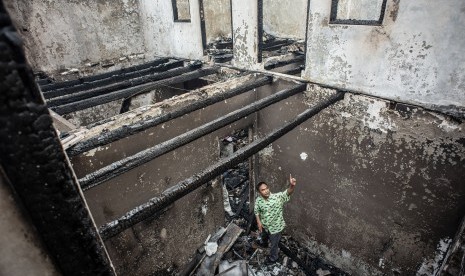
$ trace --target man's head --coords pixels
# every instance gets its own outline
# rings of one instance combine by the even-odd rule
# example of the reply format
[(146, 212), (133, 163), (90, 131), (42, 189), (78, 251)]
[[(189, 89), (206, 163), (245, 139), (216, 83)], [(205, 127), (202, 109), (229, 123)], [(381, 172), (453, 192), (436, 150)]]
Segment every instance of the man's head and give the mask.
[(257, 189), (257, 190), (262, 197), (266, 199), (270, 196), (270, 191), (268, 187), (267, 183), (263, 182), (259, 182), (256, 187)]

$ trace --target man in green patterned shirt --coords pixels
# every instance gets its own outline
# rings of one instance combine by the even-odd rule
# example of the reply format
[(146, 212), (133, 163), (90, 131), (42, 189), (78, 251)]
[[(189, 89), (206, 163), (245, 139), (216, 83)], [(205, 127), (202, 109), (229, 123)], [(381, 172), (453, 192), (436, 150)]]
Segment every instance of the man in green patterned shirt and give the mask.
[(269, 189), (267, 183), (261, 182), (257, 184), (257, 189), (259, 193), (259, 197), (256, 199), (254, 211), (256, 218), (259, 231), (264, 238), (265, 243), (269, 239), (271, 242), (271, 246), (270, 255), (267, 259), (267, 263), (275, 263), (278, 259), (278, 245), (281, 237), (281, 233), (285, 226), (285, 222), (283, 216), (283, 204), (290, 200), (290, 196), (294, 191), (297, 180), (290, 175), (290, 179), (289, 187), (283, 192), (272, 194)]

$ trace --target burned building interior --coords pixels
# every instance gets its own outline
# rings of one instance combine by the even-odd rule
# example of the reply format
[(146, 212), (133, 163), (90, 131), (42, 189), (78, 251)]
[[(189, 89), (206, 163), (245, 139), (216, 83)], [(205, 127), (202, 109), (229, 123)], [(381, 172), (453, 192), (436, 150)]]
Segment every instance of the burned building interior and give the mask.
[[(425, 275), (465, 275), (465, 54), (465, 2), (460, 0), (439, 1), (371, 0), (119, 0), (107, 1), (77, 0), (0, 1), (0, 86), (0, 133), (1, 275)], [(268, 249), (260, 245), (254, 211), (258, 183), (265, 180), (274, 194), (287, 188), (290, 174), (298, 180), (295, 190), (283, 211), (286, 224), (280, 244), (279, 261), (271, 265), (263, 262)]]

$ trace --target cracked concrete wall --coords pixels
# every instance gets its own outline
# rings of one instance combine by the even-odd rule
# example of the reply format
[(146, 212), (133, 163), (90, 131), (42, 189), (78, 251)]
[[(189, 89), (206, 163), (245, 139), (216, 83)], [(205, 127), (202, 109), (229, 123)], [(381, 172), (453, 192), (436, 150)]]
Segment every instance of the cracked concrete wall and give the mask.
[(90, 0), (78, 1), (73, 0), (59, 1), (18, 1), (6, 0), (5, 4), (24, 42), (25, 49), (28, 60), (34, 70), (49, 72), (80, 66), (85, 63), (92, 63), (107, 60), (117, 59), (121, 57), (145, 52), (144, 44), (139, 15), (139, 0), (95, 1)]
[[(176, 202), (161, 216), (152, 218), (138, 224), (106, 242), (107, 248), (119, 274), (124, 275), (160, 275), (172, 266), (180, 266), (186, 263), (196, 250), (217, 227), (224, 224), (224, 214), (221, 184), (215, 181), (213, 185), (205, 185)], [(129, 171), (83, 193), (98, 226), (119, 217), (128, 211), (156, 196), (186, 178), (190, 177), (219, 160), (219, 140), (237, 130), (253, 124), (253, 116), (249, 116), (229, 126), (225, 127)], [(71, 158), (71, 161), (78, 178), (123, 158), (177, 136), (247, 104), (255, 99), (255, 92), (250, 92), (223, 101), (131, 136)], [(241, 84), (250, 77), (246, 77), (236, 81), (229, 81), (229, 86), (220, 83), (204, 88), (201, 93), (185, 94), (157, 104), (137, 109), (116, 117), (106, 124), (90, 130), (89, 135), (97, 135), (107, 129), (122, 125), (135, 123), (148, 116), (160, 115), (206, 96), (222, 92), (228, 87), (234, 87)]]
[(298, 40), (305, 39), (306, 24), (307, 16), (307, 6), (308, 0), (263, 0), (263, 27), (264, 31), (276, 37), (297, 39)]
[[(465, 188), (463, 184), (463, 172), (465, 168), (464, 124), (440, 114), (398, 104), (395, 108), (390, 102), (360, 95), (346, 94), (345, 99), (314, 117), (277, 141), (259, 154), (259, 181), (269, 181), (273, 193), (285, 188), (290, 172), (298, 181), (296, 191), (291, 200), (285, 208), (285, 217), (288, 225), (285, 231), (316, 253), (343, 269), (355, 275), (412, 275), (416, 273), (433, 276), (465, 213)], [(266, 109), (259, 114), (258, 131), (259, 136), (282, 124), (331, 91), (311, 85), (307, 93), (282, 102), (274, 108)]]
[(231, 9), (230, 0), (203, 0), (206, 32), (206, 40), (208, 44), (220, 38), (232, 38), (232, 34)]
[(189, 1), (191, 22), (174, 22), (173, 9), (171, 1), (158, 1), (144, 0), (140, 1), (142, 25), (146, 48), (149, 55), (166, 56), (170, 56), (193, 59), (203, 59), (203, 49), (200, 22), (199, 1)]
[[(410, 1), (388, 0), (383, 22), (381, 26), (329, 24), (331, 8), (331, 1), (315, 0), (310, 2), (305, 78), (315, 82), (360, 92), (388, 99), (418, 105), (463, 117), (465, 109), (465, 56), (461, 53), (465, 42), (462, 27), (465, 23), (465, 2), (458, 0), (443, 2), (428, 0), (420, 2)], [(371, 10), (372, 13), (380, 14), (380, 10)]]

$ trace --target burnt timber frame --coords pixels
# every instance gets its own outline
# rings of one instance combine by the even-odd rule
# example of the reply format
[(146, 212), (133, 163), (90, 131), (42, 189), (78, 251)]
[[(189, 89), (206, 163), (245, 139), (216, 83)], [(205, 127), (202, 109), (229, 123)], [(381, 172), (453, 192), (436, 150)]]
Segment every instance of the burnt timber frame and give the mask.
[(16, 32), (4, 7), (3, 1), (0, 1), (0, 88), (0, 126), (0, 165), (16, 197), (30, 218), (56, 267), (65, 275), (115, 275), (113, 267), (91, 216), (52, 123), (52, 119), (37, 87), (31, 70), (25, 59), (21, 40)]
[(116, 220), (110, 222), (100, 227), (100, 234), (105, 241), (138, 223), (150, 217), (158, 211), (172, 204), (179, 199), (200, 187), (226, 170), (233, 167), (246, 160), (253, 155), (261, 150), (318, 113), (322, 110), (340, 100), (344, 98), (344, 92), (336, 92), (336, 93), (296, 116), (294, 120), (277, 129), (274, 130), (264, 137), (240, 149), (232, 155), (225, 158), (201, 172), (178, 183), (172, 187), (164, 191), (161, 196), (152, 198), (147, 202), (135, 208)]
[(53, 98), (59, 98), (76, 94), (79, 92), (94, 89), (101, 88), (105, 86), (113, 85), (116, 83), (122, 82), (130, 80), (134, 81), (138, 79), (144, 79), (143, 77), (149, 81), (150, 81), (150, 75), (172, 69), (178, 67), (183, 66), (183, 61), (168, 61), (161, 63), (142, 70), (133, 71), (118, 75), (113, 75), (110, 77), (97, 80), (89, 82), (84, 82), (81, 84), (66, 87), (48, 91), (43, 93), (45, 99), (49, 100), (47, 103), (51, 105)]
[[(177, 73), (169, 78), (143, 84), (136, 86), (126, 88), (126, 89), (114, 91), (109, 93), (77, 101), (50, 108), (60, 115), (66, 114), (87, 108), (111, 102), (112, 101), (123, 99), (149, 92), (158, 87), (179, 83), (191, 80), (215, 73), (220, 69), (216, 67), (199, 68), (197, 70), (178, 75), (179, 71), (175, 72)], [(160, 74), (170, 74), (170, 70)]]
[(124, 173), (136, 167), (146, 163), (160, 156), (189, 143), (199, 138), (246, 116), (262, 109), (268, 106), (305, 90), (307, 84), (298, 84), (292, 88), (283, 90), (255, 102), (210, 122), (164, 142), (147, 149), (121, 160), (108, 165), (98, 170), (83, 177), (79, 181), (83, 190), (87, 190), (96, 186), (106, 181)]
[(148, 63), (143, 64), (129, 67), (100, 74), (96, 75), (87, 76), (78, 78), (78, 79), (60, 82), (42, 84), (40, 80), (38, 82), (43, 93), (46, 94), (51, 91), (60, 89), (67, 88), (74, 86), (84, 85), (85, 83), (89, 83), (97, 81), (101, 81), (108, 78), (112, 78), (112, 77), (146, 69), (160, 65), (160, 64), (168, 62), (169, 58), (160, 58), (162, 59), (157, 59)]
[(228, 91), (213, 96), (202, 100), (196, 101), (182, 108), (177, 109), (157, 117), (148, 119), (140, 122), (134, 125), (126, 125), (120, 128), (102, 133), (98, 137), (94, 137), (80, 142), (67, 150), (68, 156), (74, 156), (90, 150), (110, 143), (137, 133), (179, 117), (194, 111), (241, 94), (261, 86), (268, 84), (272, 82), (272, 77), (266, 76), (246, 83)]

